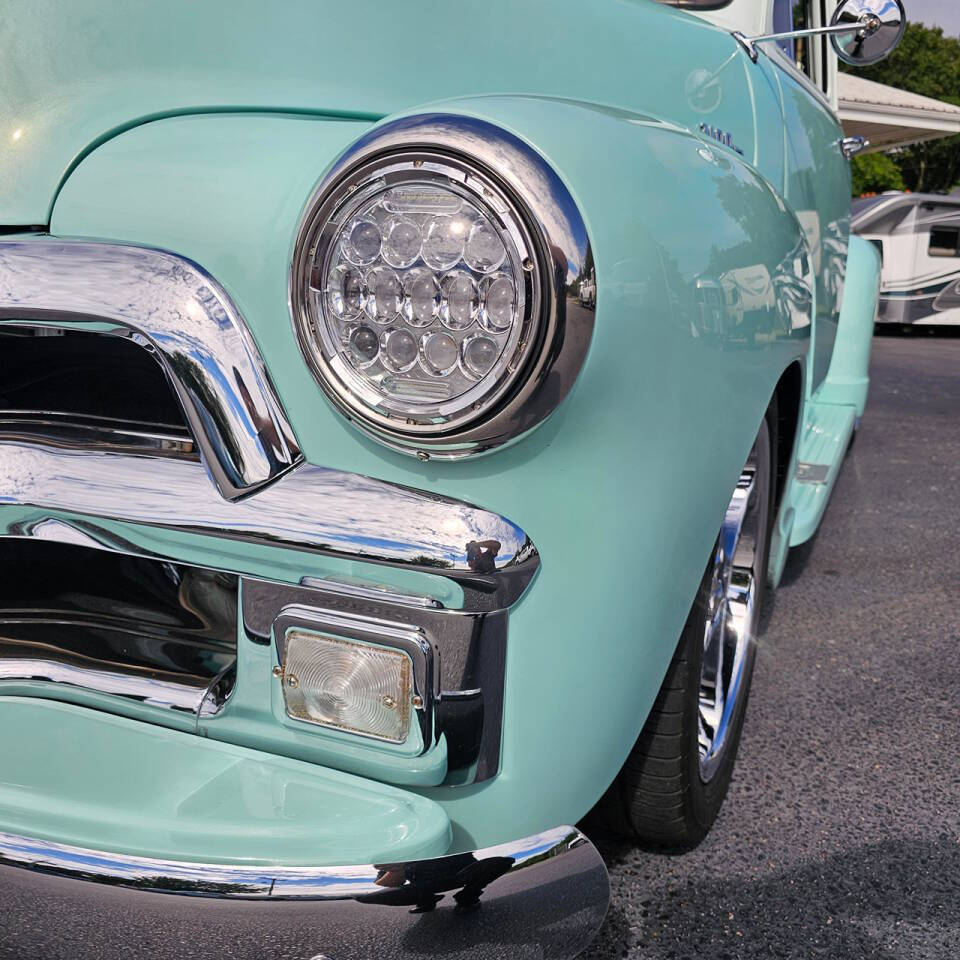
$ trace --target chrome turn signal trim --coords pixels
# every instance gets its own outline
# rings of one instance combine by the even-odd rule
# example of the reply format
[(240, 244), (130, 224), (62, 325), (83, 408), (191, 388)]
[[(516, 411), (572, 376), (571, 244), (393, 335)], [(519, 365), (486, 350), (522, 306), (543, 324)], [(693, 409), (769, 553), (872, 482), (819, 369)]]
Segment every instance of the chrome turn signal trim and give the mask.
[[(496, 776), (500, 768), (508, 615), (507, 610), (477, 609), (477, 596), (468, 597), (466, 609), (446, 609), (441, 606), (412, 604), (411, 597), (353, 585), (345, 594), (337, 581), (310, 578), (310, 586), (295, 586), (244, 577), (241, 592), (242, 628), (245, 639), (257, 644), (274, 644), (281, 680), (285, 658), (285, 635), (288, 625), (312, 626), (351, 638), (381, 641), (385, 631), (406, 635), (414, 661), (415, 693), (421, 697), (417, 712), (421, 744), (419, 755), (429, 755), (444, 734), (447, 773), (443, 785), (478, 783)], [(347, 771), (369, 774), (369, 768), (348, 767)], [(291, 622), (291, 612), (301, 615)]]

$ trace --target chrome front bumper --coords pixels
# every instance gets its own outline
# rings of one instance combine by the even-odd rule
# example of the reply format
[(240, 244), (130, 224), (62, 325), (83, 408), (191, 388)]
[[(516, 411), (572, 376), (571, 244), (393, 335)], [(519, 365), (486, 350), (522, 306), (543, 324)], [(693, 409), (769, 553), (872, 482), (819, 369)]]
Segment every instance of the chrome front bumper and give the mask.
[(336, 867), (275, 867), (181, 863), (129, 857), (0, 834), (0, 958), (74, 960), (221, 958), (362, 960), (440, 956), (447, 960), (478, 958), (573, 958), (587, 946), (603, 922), (610, 895), (605, 865), (592, 844), (573, 827), (559, 827), (532, 837), (479, 851), (407, 863)]
[[(58, 329), (82, 326), (100, 335), (127, 337), (155, 355), (178, 396), (201, 458), (132, 453), (122, 444), (64, 442), (61, 436), (0, 432), (0, 538), (41, 541), (163, 564), (209, 569), (239, 581), (239, 645), (264, 652), (260, 666), (269, 674), (276, 625), (290, 605), (308, 603), (325, 616), (409, 625), (430, 644), (440, 671), (433, 690), (437, 710), (424, 730), (424, 755), (444, 739), (446, 771), (450, 772), (456, 744), (469, 775), (455, 777), (458, 786), (497, 775), (508, 611), (528, 589), (540, 566), (536, 547), (520, 527), (496, 513), (441, 495), (306, 463), (242, 316), (221, 288), (194, 264), (161, 251), (38, 238), (0, 242), (0, 323)], [(567, 958), (580, 953), (602, 923), (609, 895), (605, 866), (593, 846), (573, 827), (560, 827), (536, 836), (476, 852), (412, 862), (338, 867), (270, 867), (240, 862), (216, 865), (135, 858), (0, 833), (0, 958), (281, 958), (344, 960), (378, 958)], [(178, 711), (152, 708), (161, 656), (124, 671), (91, 657), (65, 626), (63, 643), (4, 654), (0, 641), (0, 692), (82, 702), (96, 693), (96, 707), (234, 742), (216, 723), (220, 702), (195, 696)], [(312, 758), (321, 765), (349, 769), (350, 757), (333, 748)], [(399, 761), (377, 775), (394, 783), (405, 771)], [(476, 545), (494, 541), (498, 548), (483, 556)], [(360, 775), (371, 776), (371, 759), (362, 757)], [(55, 602), (43, 614), (59, 624)], [(236, 671), (237, 688), (251, 679)]]

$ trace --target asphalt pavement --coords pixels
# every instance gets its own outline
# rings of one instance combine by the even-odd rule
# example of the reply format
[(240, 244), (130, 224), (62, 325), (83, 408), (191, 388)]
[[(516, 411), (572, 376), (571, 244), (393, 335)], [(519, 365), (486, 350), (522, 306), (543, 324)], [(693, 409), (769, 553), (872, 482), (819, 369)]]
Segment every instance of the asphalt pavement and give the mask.
[(960, 411), (960, 338), (916, 335), (874, 337), (869, 405), (816, 538), (790, 554), (784, 580), (765, 612), (751, 697), (735, 776), (717, 824), (695, 851), (670, 857), (595, 837), (611, 872), (612, 903), (604, 928), (585, 960), (613, 958), (886, 958), (901, 960), (956, 957), (960, 951)]

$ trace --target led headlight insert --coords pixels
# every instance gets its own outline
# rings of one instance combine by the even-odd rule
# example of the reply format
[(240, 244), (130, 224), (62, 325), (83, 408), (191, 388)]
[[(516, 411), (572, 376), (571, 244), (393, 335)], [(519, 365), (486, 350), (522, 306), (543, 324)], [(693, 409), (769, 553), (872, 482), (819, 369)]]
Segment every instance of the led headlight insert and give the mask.
[(535, 428), (569, 393), (585, 361), (595, 316), (575, 300), (580, 281), (593, 274), (593, 259), (584, 220), (568, 188), (541, 154), (511, 133), (488, 121), (449, 113), (426, 113), (381, 123), (359, 138), (337, 161), (311, 197), (298, 231), (290, 272), (290, 307), (301, 350), (321, 388), (347, 417), (382, 443), (422, 458), (456, 458), (490, 450)]
[(414, 447), (418, 438), (447, 437), (496, 411), (522, 376), (538, 344), (541, 287), (534, 244), (517, 206), (491, 177), (468, 162), (426, 153), (389, 156), (356, 171), (321, 204), (302, 242), (309, 252), (300, 265), (302, 273), (299, 333), (307, 355), (327, 392), (364, 426), (409, 440)]
[(412, 660), (400, 649), (335, 637), (307, 630), (291, 629), (286, 634), (282, 680), (284, 703), (288, 715), (293, 718), (394, 743), (402, 743), (408, 738), (414, 697)]

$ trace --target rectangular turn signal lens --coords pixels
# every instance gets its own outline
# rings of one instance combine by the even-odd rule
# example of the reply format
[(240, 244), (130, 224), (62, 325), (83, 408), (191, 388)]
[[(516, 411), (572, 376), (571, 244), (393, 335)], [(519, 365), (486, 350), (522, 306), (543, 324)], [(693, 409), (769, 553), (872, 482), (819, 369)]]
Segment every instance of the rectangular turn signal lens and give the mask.
[(290, 629), (286, 635), (282, 682), (286, 711), (290, 717), (345, 731), (396, 743), (404, 743), (409, 733), (412, 699), (412, 662), (409, 656), (397, 649), (333, 637), (300, 629)]

